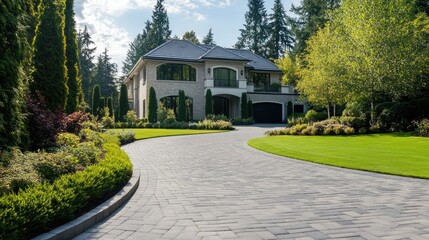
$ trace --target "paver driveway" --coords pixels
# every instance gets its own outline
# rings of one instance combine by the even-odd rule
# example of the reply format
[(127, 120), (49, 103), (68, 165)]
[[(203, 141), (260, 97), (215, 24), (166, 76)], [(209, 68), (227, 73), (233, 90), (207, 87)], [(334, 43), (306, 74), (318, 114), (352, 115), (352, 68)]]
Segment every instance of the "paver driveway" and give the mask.
[(303, 162), (280, 157), (261, 152), (248, 147), (246, 143), (251, 138), (261, 136), (268, 128), (256, 127), (240, 127), (237, 131), (215, 134), (161, 138), (146, 140), (127, 145), (125, 149), (133, 159), (134, 164), (141, 168), (142, 175), (139, 189), (129, 202), (106, 221), (82, 234), (77, 238), (128, 239), (311, 239), (429, 239), (429, 181), (348, 170)]

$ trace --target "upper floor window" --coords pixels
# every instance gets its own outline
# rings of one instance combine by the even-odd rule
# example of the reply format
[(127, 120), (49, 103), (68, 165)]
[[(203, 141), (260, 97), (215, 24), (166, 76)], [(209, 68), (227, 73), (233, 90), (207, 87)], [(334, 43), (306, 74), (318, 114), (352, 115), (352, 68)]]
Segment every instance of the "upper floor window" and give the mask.
[(215, 87), (237, 87), (237, 74), (235, 70), (227, 68), (215, 68), (213, 72), (214, 84)]
[(168, 64), (163, 64), (157, 67), (157, 79), (160, 80), (166, 80), (185, 81), (196, 81), (196, 69), (189, 65), (183, 64), (178, 64), (166, 63)]

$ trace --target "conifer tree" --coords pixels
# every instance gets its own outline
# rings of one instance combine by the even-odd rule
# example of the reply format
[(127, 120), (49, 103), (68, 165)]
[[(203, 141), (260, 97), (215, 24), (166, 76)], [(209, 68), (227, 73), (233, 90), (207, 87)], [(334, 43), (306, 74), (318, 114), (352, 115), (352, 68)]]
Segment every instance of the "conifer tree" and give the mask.
[(200, 43), (196, 35), (196, 34), (192, 29), (191, 31), (185, 32), (182, 38), (183, 40), (187, 40), (195, 44), (200, 44)]
[(84, 99), (88, 102), (90, 102), (93, 88), (91, 86), (91, 74), (95, 66), (93, 62), (94, 58), (94, 53), (96, 49), (94, 42), (93, 42), (86, 26), (85, 26), (83, 31), (79, 31), (78, 38), (78, 45), (79, 65), (80, 69), (79, 71), (81, 75), (82, 90), (84, 95)]
[(263, 0), (248, 0), (248, 6), (249, 10), (245, 13), (245, 20), (244, 29), (240, 29), (241, 34), (235, 47), (240, 49), (243, 48), (250, 50), (254, 53), (265, 57), (266, 55), (265, 45), (267, 40), (268, 35), (267, 28), (267, 15)]
[(169, 39), (171, 35), (171, 31), (169, 25), (169, 19), (167, 13), (167, 11), (163, 5), (164, 0), (157, 0), (154, 11), (153, 12), (151, 24), (151, 28), (149, 34), (150, 49), (152, 49), (164, 43)]
[(212, 93), (210, 89), (208, 89), (206, 93), (205, 110), (205, 115), (207, 116), (213, 114), (213, 100)]
[(71, 113), (76, 111), (79, 104), (83, 99), (82, 84), (79, 71), (79, 63), (77, 45), (76, 32), (75, 27), (74, 12), (73, 8), (74, 4), (74, 0), (66, 0), (65, 19), (65, 26), (66, 48), (66, 62), (68, 77), (68, 91), (66, 112)]
[(249, 117), (248, 114), (248, 104), (247, 93), (243, 92), (242, 94), (241, 101), (241, 118), (243, 118), (244, 119)]
[(65, 54), (64, 17), (64, 2), (60, 1), (42, 0), (39, 9), (39, 15), (35, 38), (33, 43), (34, 51), (33, 60), (34, 66), (33, 81), (30, 86), (31, 92), (34, 93), (38, 92), (46, 98), (47, 106), (51, 111), (61, 110), (65, 110), (68, 92), (67, 81), (67, 72)]
[(149, 105), (148, 117), (148, 121), (151, 123), (156, 123), (157, 121), (157, 116), (158, 104), (157, 100), (156, 93), (153, 87), (151, 87), (149, 93), (149, 101), (148, 105)]
[(113, 117), (113, 101), (112, 97), (108, 97), (107, 102), (107, 106), (109, 109), (109, 117)]
[(178, 113), (177, 120), (180, 122), (182, 122), (186, 120), (186, 105), (185, 100), (186, 102), (185, 95), (185, 94), (183, 90), (179, 90), (178, 101)]
[(123, 62), (122, 73), (124, 74), (128, 74), (140, 58), (145, 54), (151, 50), (151, 46), (149, 41), (148, 34), (150, 31), (151, 26), (151, 22), (147, 20), (145, 28), (142, 34), (139, 33), (133, 41), (133, 42), (129, 44), (129, 47), (125, 61)]
[(252, 118), (253, 116), (253, 104), (252, 100), (249, 99), (248, 102), (248, 118)]
[(21, 2), (17, 1), (5, 1), (1, 0), (0, 5), (0, 78), (0, 149), (9, 146), (18, 146), (21, 142), (21, 137), (24, 131), (24, 121), (22, 113), (23, 105), (23, 85), (22, 80), (19, 75), (20, 65), (24, 58), (25, 53), (18, 33), (19, 29), (19, 18), (22, 13)]
[(128, 99), (128, 93), (127, 88), (125, 84), (121, 84), (120, 92), (119, 97), (118, 116), (118, 121), (123, 122), (126, 115), (129, 110)]
[(94, 75), (92, 81), (93, 84), (99, 84), (101, 93), (103, 96), (112, 96), (116, 95), (115, 82), (116, 75), (117, 71), (117, 67), (115, 63), (111, 63), (111, 59), (108, 53), (107, 48), (98, 58), (96, 66), (94, 70)]
[(293, 47), (293, 41), (292, 34), (288, 27), (287, 18), (285, 13), (284, 8), (280, 0), (275, 0), (273, 9), (273, 13), (269, 15), (269, 22), (268, 26), (269, 32), (269, 38), (267, 43), (268, 57), (272, 59), (277, 59), (285, 54), (285, 50), (291, 50)]
[(292, 57), (303, 54), (307, 46), (306, 42), (311, 36), (315, 35), (319, 28), (323, 28), (329, 20), (327, 14), (329, 11), (339, 7), (341, 0), (320, 0), (316, 1), (312, 0), (301, 0), (300, 6), (296, 6), (292, 5), (291, 11), (299, 17), (292, 19), (292, 31), (295, 37), (295, 44), (294, 48), (292, 52)]
[(212, 33), (212, 29), (211, 27), (208, 33), (204, 38), (202, 42), (203, 44), (208, 45), (216, 45), (215, 41), (214, 40), (214, 34)]
[(100, 89), (99, 85), (95, 85), (93, 89), (92, 100), (92, 114), (95, 116), (99, 116), (101, 108), (100, 107), (100, 102), (101, 96)]

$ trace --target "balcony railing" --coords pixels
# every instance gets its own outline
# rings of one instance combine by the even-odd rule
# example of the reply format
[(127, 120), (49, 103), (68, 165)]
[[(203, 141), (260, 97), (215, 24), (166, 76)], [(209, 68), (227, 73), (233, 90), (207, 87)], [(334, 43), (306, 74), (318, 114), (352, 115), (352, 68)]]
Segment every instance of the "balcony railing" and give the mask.
[(269, 85), (254, 85), (254, 92), (263, 92), (280, 93), (281, 91), (281, 85), (279, 84), (273, 84)]
[(238, 88), (238, 81), (234, 80), (225, 80), (215, 79), (214, 82), (214, 87), (218, 87), (233, 88)]

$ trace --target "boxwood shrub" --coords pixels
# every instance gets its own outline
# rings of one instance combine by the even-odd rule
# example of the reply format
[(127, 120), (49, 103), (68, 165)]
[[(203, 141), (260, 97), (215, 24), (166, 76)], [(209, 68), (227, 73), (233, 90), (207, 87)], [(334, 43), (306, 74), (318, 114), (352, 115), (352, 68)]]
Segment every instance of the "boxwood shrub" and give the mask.
[(0, 239), (19, 239), (28, 238), (48, 230), (52, 227), (73, 219), (92, 204), (99, 202), (109, 195), (123, 186), (128, 181), (132, 174), (132, 165), (126, 153), (120, 149), (117, 137), (105, 134), (100, 135), (101, 140), (88, 132), (86, 137), (101, 142), (104, 152), (104, 158), (99, 160), (96, 164), (89, 166), (82, 171), (71, 174), (62, 175), (51, 183), (47, 182), (38, 183), (32, 187), (21, 190), (16, 194), (10, 194), (0, 197)]

